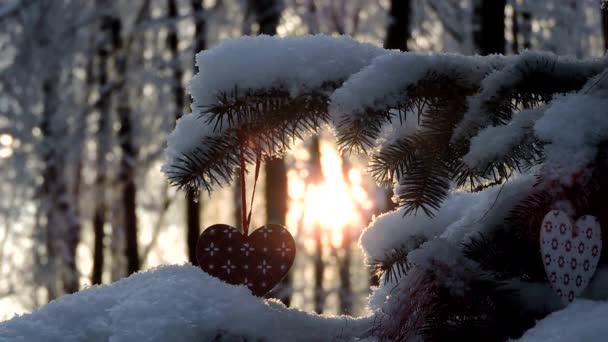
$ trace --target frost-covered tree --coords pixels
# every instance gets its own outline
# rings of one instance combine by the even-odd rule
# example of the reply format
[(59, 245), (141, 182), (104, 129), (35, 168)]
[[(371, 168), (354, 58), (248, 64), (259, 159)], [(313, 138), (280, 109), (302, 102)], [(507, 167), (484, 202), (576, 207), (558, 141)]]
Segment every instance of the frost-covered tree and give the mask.
[[(393, 186), (398, 209), (374, 219), (359, 240), (370, 266), (380, 272), (383, 284), (375, 290), (370, 305), (377, 315), (371, 334), (390, 340), (406, 340), (420, 335), (431, 341), (453, 338), (496, 340), (519, 336), (537, 320), (562, 306), (550, 288), (538, 249), (541, 218), (551, 209), (557, 207), (575, 216), (589, 214), (597, 216), (604, 228), (608, 226), (605, 210), (608, 125), (606, 110), (606, 59), (579, 60), (546, 53), (529, 52), (507, 58), (499, 55), (469, 57), (450, 54), (423, 54), (389, 51), (341, 37), (310, 36), (280, 39), (265, 37), (236, 39), (198, 55), (199, 73), (192, 79), (193, 113), (183, 116), (169, 140), (164, 171), (172, 184), (189, 191), (212, 190), (233, 180), (242, 133), (247, 136), (246, 159), (251, 164), (259, 152), (266, 159), (280, 154), (295, 141), (329, 124), (335, 128), (337, 142), (343, 152), (368, 152), (371, 172), (379, 184)], [(598, 283), (592, 283), (586, 297), (603, 298), (608, 295)], [(606, 261), (603, 255), (595, 281), (601, 281)]]
[[(78, 29), (97, 19), (90, 4), (83, 4), (76, 1), (15, 1), (2, 5), (1, 16), (3, 54), (0, 75), (2, 114), (0, 131), (13, 141), (12, 154), (2, 160), (3, 167), (13, 168), (11, 172), (2, 172), (1, 182), (12, 186), (15, 196), (13, 200), (20, 199), (22, 203), (14, 202), (10, 209), (14, 220), (24, 214), (36, 219), (17, 220), (11, 223), (21, 227), (21, 231), (7, 231), (8, 240), (17, 246), (13, 253), (25, 248), (19, 240), (30, 239), (27, 244), (36, 246), (20, 265), (10, 271), (14, 277), (27, 273), (17, 284), (25, 280), (28, 286), (17, 286), (18, 291), (32, 288), (33, 295), (23, 293), (35, 303), (40, 300), (40, 291), (35, 292), (38, 286), (43, 286), (49, 299), (78, 290), (80, 274), (77, 265), (76, 252), (80, 239), (82, 225), (79, 200), (81, 191), (79, 182), (82, 164), (84, 136), (87, 108), (88, 91), (83, 78), (75, 71), (82, 65), (80, 56), (89, 52), (88, 34)], [(72, 21), (58, 20), (63, 15), (72, 16)], [(31, 211), (33, 200), (37, 213)], [(30, 268), (22, 273), (24, 266)]]

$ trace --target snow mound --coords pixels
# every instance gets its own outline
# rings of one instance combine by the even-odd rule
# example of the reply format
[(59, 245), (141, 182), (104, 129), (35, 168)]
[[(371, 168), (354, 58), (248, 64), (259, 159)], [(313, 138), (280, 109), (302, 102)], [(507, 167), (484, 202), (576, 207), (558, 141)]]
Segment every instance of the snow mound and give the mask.
[(578, 299), (563, 310), (555, 312), (538, 322), (535, 327), (527, 331), (519, 341), (524, 342), (550, 341), (555, 342), (605, 342), (608, 335), (608, 326), (605, 319), (608, 315), (608, 303), (604, 301), (598, 301), (582, 300)]
[(74, 294), (62, 297), (34, 312), (0, 323), (0, 341), (91, 341), (189, 341), (234, 340), (294, 341), (305, 340), (332, 341), (349, 340), (365, 334), (372, 324), (372, 316), (357, 319), (345, 316), (326, 317), (287, 308), (278, 301), (261, 299), (253, 296), (247, 288), (240, 286), (231, 286), (206, 274), (197, 267), (172, 265), (159, 267), (146, 272), (141, 272), (109, 285), (91, 287)]

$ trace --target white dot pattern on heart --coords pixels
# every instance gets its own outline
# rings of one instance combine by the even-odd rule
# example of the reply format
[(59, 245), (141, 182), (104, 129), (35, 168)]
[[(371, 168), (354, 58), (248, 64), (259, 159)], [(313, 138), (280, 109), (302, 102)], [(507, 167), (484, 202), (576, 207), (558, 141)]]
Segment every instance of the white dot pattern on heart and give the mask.
[(214, 256), (214, 254), (220, 251), (220, 248), (216, 246), (215, 245), (212, 241), (208, 246), (209, 247), (204, 248), (204, 252), (205, 250), (210, 256)]
[(546, 215), (543, 221), (540, 238), (544, 267), (552, 287), (565, 303), (571, 302), (585, 289), (597, 266), (602, 247), (601, 228), (597, 219), (592, 216), (583, 216), (574, 224), (567, 214), (558, 210), (553, 210)]
[(255, 251), (255, 248), (250, 245), (249, 243), (245, 243), (240, 249), (244, 254), (245, 256), (249, 256), (251, 253)]
[(221, 268), (228, 274), (229, 274), (237, 268), (236, 265), (232, 264), (231, 260), (227, 260), (226, 264), (222, 265)]
[(262, 263), (258, 265), (258, 269), (260, 269), (262, 273), (263, 274), (267, 274), (265, 273), (269, 272), (272, 267), (272, 266), (268, 264), (266, 260), (262, 260)]
[(290, 252), (292, 250), (287, 246), (286, 245), (283, 241), (281, 247), (277, 248), (276, 247), (276, 251), (280, 253), (282, 258), (284, 258), (286, 254)]

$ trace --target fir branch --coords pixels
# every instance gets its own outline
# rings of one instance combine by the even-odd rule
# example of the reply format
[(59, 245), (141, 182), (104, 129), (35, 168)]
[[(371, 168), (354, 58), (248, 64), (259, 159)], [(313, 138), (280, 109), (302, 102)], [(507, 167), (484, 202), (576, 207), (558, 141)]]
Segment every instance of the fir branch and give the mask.
[(514, 113), (522, 109), (536, 108), (550, 102), (556, 94), (562, 94), (581, 89), (589, 79), (601, 72), (606, 66), (606, 60), (581, 61), (557, 56), (548, 53), (526, 52), (518, 56), (514, 62), (507, 67), (496, 70), (485, 78), (481, 87), (482, 91), (468, 101), (471, 105), (461, 122), (455, 130), (454, 140), (475, 135), (479, 130), (490, 125), (505, 125), (511, 120)]
[(341, 152), (346, 153), (361, 153), (373, 147), (375, 140), (380, 133), (384, 122), (391, 122), (392, 118), (392, 113), (388, 110), (369, 110), (363, 116), (359, 116), (354, 120), (346, 117), (335, 123), (336, 130), (340, 133), (337, 134), (337, 144)]
[(381, 260), (375, 260), (370, 266), (373, 273), (375, 275), (380, 279), (384, 278), (384, 283), (395, 281), (400, 278), (408, 272), (411, 266), (407, 260), (407, 255), (410, 251), (402, 246), (385, 254), (385, 257)]
[(378, 279), (384, 279), (384, 284), (396, 281), (403, 276), (406, 275), (412, 266), (408, 261), (407, 256), (411, 251), (420, 247), (427, 239), (421, 236), (411, 236), (407, 241), (407, 243), (386, 253), (382, 259), (375, 260), (369, 265), (374, 275), (378, 276)]
[[(458, 279), (463, 281), (458, 291), (454, 292), (450, 285), (443, 283), (433, 270), (424, 270), (414, 267), (407, 276), (391, 293), (392, 303), (383, 309), (382, 319), (375, 328), (375, 333), (381, 340), (402, 341), (419, 338), (429, 341), (461, 340), (466, 341), (504, 341), (505, 339), (518, 337), (535, 323), (536, 319), (543, 318), (522, 310), (515, 299), (517, 292), (504, 286), (504, 283), (488, 278), (484, 273), (471, 271), (466, 278)], [(408, 303), (401, 306), (397, 303)]]
[[(199, 189), (210, 191), (214, 188), (230, 182), (239, 163), (238, 159), (240, 144), (245, 144), (246, 161), (249, 165), (255, 162), (255, 156), (260, 155), (265, 159), (282, 154), (292, 146), (294, 141), (319, 130), (321, 126), (329, 121), (329, 116), (327, 111), (328, 99), (324, 91), (320, 91), (291, 96), (287, 91), (279, 89), (251, 92), (241, 91), (236, 86), (230, 94), (220, 94), (215, 105), (201, 109), (201, 118), (214, 126), (216, 131), (222, 132), (216, 136), (205, 138), (198, 147), (176, 159), (167, 169), (167, 175), (171, 184), (180, 188), (195, 192)], [(245, 136), (247, 141), (240, 141), (238, 136)], [(326, 87), (333, 87), (336, 85), (328, 83)]]
[(463, 244), (463, 254), (468, 258), (477, 262), (483, 270), (492, 275), (493, 279), (502, 281), (514, 278), (525, 281), (546, 281), (546, 275), (543, 267), (540, 253), (538, 249), (538, 243), (532, 243), (527, 239), (521, 239), (517, 227), (500, 226), (492, 229), (489, 234), (479, 233)]
[(503, 341), (507, 339), (520, 337), (524, 331), (530, 328), (538, 318), (526, 312), (523, 312), (514, 299), (517, 294), (515, 290), (506, 288), (503, 283), (488, 279), (482, 276), (478, 276), (469, 281), (466, 292), (461, 297), (451, 294), (448, 289), (441, 287), (436, 292), (436, 302), (424, 316), (424, 323), (417, 333), (427, 341), (442, 341), (451, 340), (474, 341)]
[[(463, 81), (457, 76), (448, 76), (431, 73), (429, 78), (422, 80), (418, 83), (420, 88), (416, 90), (417, 94), (425, 99), (424, 105), (419, 112), (420, 122), (418, 131), (406, 140), (398, 141), (381, 149), (372, 160), (376, 169), (375, 174), (382, 177), (380, 181), (387, 182), (387, 177), (395, 178), (399, 181), (395, 191), (398, 205), (404, 208), (404, 214), (416, 213), (418, 209), (422, 209), (427, 216), (434, 216), (433, 212), (439, 209), (450, 188), (451, 181), (458, 178), (463, 166), (457, 161), (465, 152), (464, 143), (460, 142), (454, 143), (450, 142), (453, 128), (461, 118), (466, 108), (466, 96), (472, 94), (476, 91), (476, 87)], [(404, 153), (400, 163), (390, 159), (391, 164), (379, 165), (378, 161), (386, 160), (391, 153), (396, 157), (393, 150), (402, 150), (407, 149), (408, 153)]]
[(442, 202), (447, 196), (450, 185), (450, 170), (446, 169), (443, 161), (430, 154), (427, 158), (421, 159), (417, 159), (399, 181), (398, 185), (395, 190), (395, 196), (398, 206), (404, 208), (404, 215), (416, 213), (418, 209), (422, 209), (427, 216), (434, 216), (434, 212), (440, 208)]
[(225, 183), (229, 183), (233, 176), (234, 168), (239, 165), (238, 156), (235, 152), (238, 148), (238, 139), (233, 134), (232, 136), (212, 137), (206, 137), (199, 147), (175, 160), (165, 172), (171, 185), (176, 187), (181, 190), (185, 190), (197, 193), (200, 189), (204, 189), (210, 192), (214, 185), (220, 186)]
[(554, 200), (553, 196), (545, 189), (533, 189), (531, 194), (513, 208), (505, 220), (505, 224), (513, 228), (518, 239), (530, 243), (538, 244), (541, 224), (545, 214), (549, 211)]
[(368, 166), (368, 170), (377, 183), (383, 186), (388, 186), (399, 180), (399, 175), (404, 175), (411, 166), (415, 158), (415, 146), (420, 143), (417, 142), (418, 136), (414, 135), (399, 139), (381, 149), (376, 153), (372, 155), (371, 159)]

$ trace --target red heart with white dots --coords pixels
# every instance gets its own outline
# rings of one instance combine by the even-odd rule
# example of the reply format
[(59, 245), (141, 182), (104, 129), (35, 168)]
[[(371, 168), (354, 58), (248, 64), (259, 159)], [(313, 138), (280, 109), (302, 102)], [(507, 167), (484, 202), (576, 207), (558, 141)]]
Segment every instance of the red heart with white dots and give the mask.
[(201, 268), (209, 274), (233, 285), (245, 285), (257, 296), (263, 296), (279, 283), (289, 270), (295, 258), (295, 241), (287, 229), (281, 225), (269, 224), (255, 230), (248, 236), (243, 235), (238, 229), (224, 224), (217, 224), (209, 227), (199, 236), (196, 249), (197, 260)]
[(587, 286), (596, 269), (600, 256), (602, 247), (601, 228), (598, 219), (588, 215), (580, 217), (574, 224), (566, 213), (558, 210), (552, 210), (545, 217), (543, 221), (540, 236), (542, 257), (545, 270), (551, 285), (565, 304), (572, 302)]

